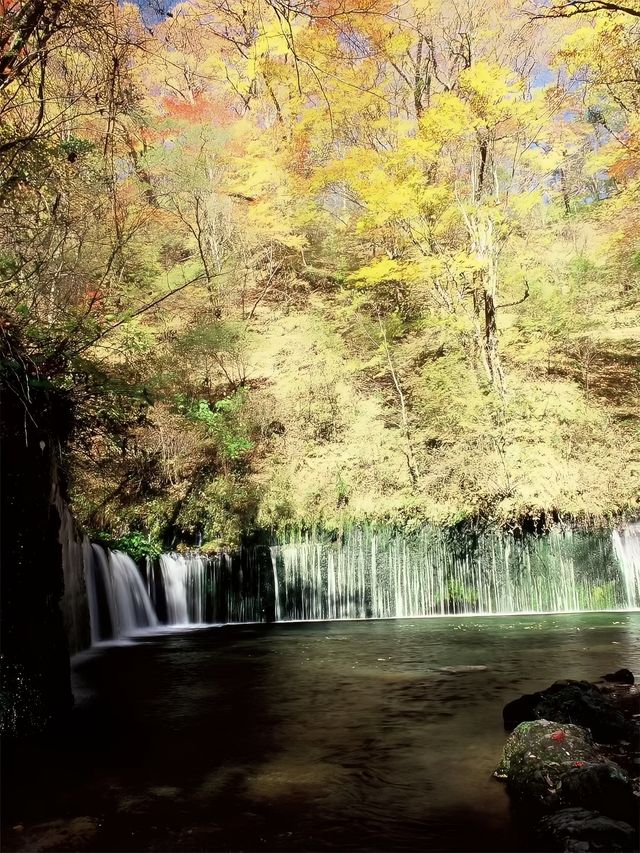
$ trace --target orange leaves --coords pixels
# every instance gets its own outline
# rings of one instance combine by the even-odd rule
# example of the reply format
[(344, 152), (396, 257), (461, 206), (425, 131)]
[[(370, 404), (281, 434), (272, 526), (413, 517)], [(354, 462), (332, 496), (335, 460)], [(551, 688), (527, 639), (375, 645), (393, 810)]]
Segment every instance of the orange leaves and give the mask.
[(167, 96), (162, 99), (163, 106), (168, 116), (196, 124), (212, 122), (218, 126), (228, 126), (234, 118), (225, 102), (221, 101), (212, 101), (204, 94), (198, 93), (190, 100), (180, 99), (176, 97)]

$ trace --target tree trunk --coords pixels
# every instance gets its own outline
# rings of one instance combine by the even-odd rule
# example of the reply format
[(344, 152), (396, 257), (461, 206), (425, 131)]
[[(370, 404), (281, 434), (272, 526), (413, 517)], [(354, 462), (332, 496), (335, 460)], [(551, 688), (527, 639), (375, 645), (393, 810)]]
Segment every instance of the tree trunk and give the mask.
[(504, 389), (504, 381), (502, 368), (498, 348), (497, 324), (495, 298), (492, 292), (485, 290), (483, 294), (484, 310), (484, 349), (490, 380), (501, 394)]
[(497, 310), (496, 300), (498, 281), (498, 247), (495, 240), (492, 220), (487, 216), (481, 218), (476, 213), (472, 214), (463, 213), (466, 225), (471, 238), (471, 248), (482, 265), (474, 277), (474, 292), (473, 305), (477, 337), (483, 364), (488, 379), (501, 396), (504, 394), (504, 377), (498, 347)]
[(479, 131), (479, 149), (480, 159), (477, 178), (474, 195), (474, 199), (477, 203), (481, 199), (485, 180), (488, 156), (488, 141), (486, 137), (482, 135), (483, 132)]
[(386, 333), (380, 317), (378, 315), (378, 322), (382, 337), (387, 362), (392, 380), (399, 399), (401, 418), (401, 429), (405, 445), (404, 454), (406, 458), (409, 473), (413, 486), (417, 485), (420, 479), (420, 472), (414, 455), (405, 397), (391, 354)]
[(561, 191), (566, 215), (569, 215), (571, 213), (570, 202), (569, 194), (567, 185), (566, 174), (564, 168), (560, 168), (558, 173), (560, 179)]

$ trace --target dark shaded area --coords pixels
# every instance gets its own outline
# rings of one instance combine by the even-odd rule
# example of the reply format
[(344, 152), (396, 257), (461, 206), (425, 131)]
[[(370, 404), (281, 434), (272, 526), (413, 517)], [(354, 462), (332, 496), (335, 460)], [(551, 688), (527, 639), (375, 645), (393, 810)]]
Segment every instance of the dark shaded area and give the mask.
[(595, 355), (591, 367), (590, 387), (598, 398), (616, 409), (620, 418), (638, 420), (638, 401), (640, 394), (640, 348), (636, 339), (627, 339), (611, 344), (610, 349), (599, 349)]
[(563, 777), (563, 788), (562, 799), (565, 804), (589, 808), (633, 825), (637, 817), (637, 804), (629, 778), (625, 772), (614, 763), (609, 761), (576, 766)]
[(10, 735), (20, 735), (41, 730), (64, 717), (72, 705), (67, 644), (60, 605), (63, 588), (62, 557), (58, 536), (60, 520), (56, 509), (51, 504), (52, 491), (59, 478), (57, 459), (59, 444), (70, 429), (69, 410), (62, 396), (36, 384), (37, 377), (9, 352), (5, 352), (0, 372), (2, 417), (1, 430), (2, 557), (1, 588), (2, 696), (2, 731)]
[[(273, 570), (270, 552), (267, 546), (257, 544), (252, 546), (243, 546), (236, 551), (214, 554), (206, 561), (204, 621), (211, 624), (248, 622), (275, 622), (275, 596)], [(141, 570), (149, 591), (151, 600), (160, 623), (167, 624), (169, 620), (165, 582), (158, 560), (153, 560)]]
[(575, 807), (560, 810), (542, 820), (540, 826), (541, 838), (551, 850), (587, 853), (614, 853), (614, 851), (632, 851), (636, 849), (633, 827), (626, 823), (614, 820), (591, 810)]

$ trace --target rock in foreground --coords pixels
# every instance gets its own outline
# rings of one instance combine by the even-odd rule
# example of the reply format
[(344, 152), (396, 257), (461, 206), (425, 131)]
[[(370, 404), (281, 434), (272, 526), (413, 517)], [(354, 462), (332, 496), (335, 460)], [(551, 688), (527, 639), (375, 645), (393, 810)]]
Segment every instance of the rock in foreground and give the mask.
[(541, 820), (538, 828), (540, 836), (553, 849), (570, 853), (613, 853), (613, 851), (634, 851), (635, 830), (628, 823), (612, 819), (597, 812), (581, 808), (564, 808)]
[(631, 782), (625, 771), (616, 764), (605, 759), (594, 744), (590, 734), (586, 729), (570, 724), (561, 724), (546, 720), (521, 723), (510, 736), (505, 746), (501, 762), (495, 775), (506, 780), (508, 792), (515, 800), (534, 812), (577, 806), (595, 809), (612, 818), (633, 821), (636, 805)]
[(559, 807), (563, 777), (573, 769), (592, 763), (601, 763), (605, 760), (598, 751), (588, 731), (576, 725), (558, 723), (545, 720), (522, 722), (511, 734), (505, 745), (501, 762), (496, 771), (496, 776), (505, 779), (509, 793), (516, 799), (535, 809), (546, 810)]
[(565, 724), (572, 723), (589, 729), (594, 739), (600, 743), (612, 743), (625, 737), (628, 733), (628, 725), (622, 714), (596, 686), (585, 681), (556, 681), (546, 690), (531, 694), (525, 695), (507, 704), (503, 710), (504, 727), (511, 729), (523, 722), (543, 719), (556, 721)]

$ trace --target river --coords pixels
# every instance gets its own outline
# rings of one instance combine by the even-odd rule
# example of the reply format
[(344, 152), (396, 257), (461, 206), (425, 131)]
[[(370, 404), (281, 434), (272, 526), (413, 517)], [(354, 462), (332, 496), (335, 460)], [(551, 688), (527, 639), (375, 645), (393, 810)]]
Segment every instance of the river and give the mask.
[(95, 648), (74, 658), (75, 709), (71, 725), (56, 738), (5, 757), (5, 819), (4, 849), (170, 851), (195, 850), (363, 850), (500, 851), (533, 849), (535, 845), (511, 819), (508, 796), (492, 774), (505, 740), (500, 710), (508, 700), (564, 677), (592, 679), (623, 666), (640, 673), (640, 612), (505, 617), (451, 617), (227, 626), (148, 634), (125, 643)]

